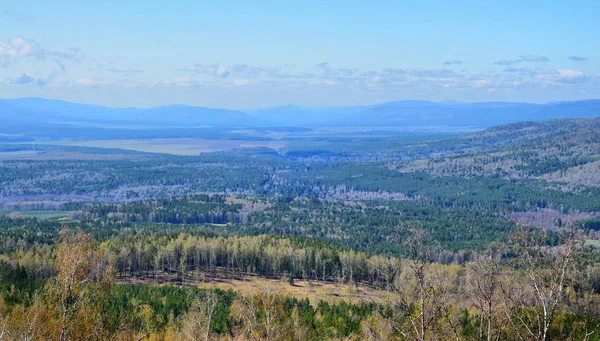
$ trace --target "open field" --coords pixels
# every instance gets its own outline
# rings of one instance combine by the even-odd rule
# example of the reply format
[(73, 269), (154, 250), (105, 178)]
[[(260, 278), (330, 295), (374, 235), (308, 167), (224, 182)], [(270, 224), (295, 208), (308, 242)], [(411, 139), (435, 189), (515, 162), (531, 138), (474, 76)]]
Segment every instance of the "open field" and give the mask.
[[(223, 272), (212, 273), (204, 272), (189, 272), (186, 276), (184, 286), (196, 286), (202, 288), (218, 288), (224, 290), (230, 289), (243, 294), (255, 294), (266, 288), (270, 289), (285, 296), (290, 295), (299, 299), (308, 298), (311, 302), (316, 303), (322, 300), (327, 302), (346, 301), (354, 303), (366, 301), (380, 303), (393, 303), (396, 297), (393, 293), (364, 285), (358, 285), (342, 284), (331, 282), (299, 280), (294, 280), (294, 286), (290, 285), (285, 278), (277, 279), (254, 276), (231, 276)], [(143, 279), (126, 277), (122, 277), (117, 281), (122, 284), (129, 284), (182, 285), (178, 275), (162, 273), (155, 278), (147, 278)]]
[(110, 160), (127, 160), (136, 157), (139, 159), (141, 154), (133, 156), (114, 150), (109, 153), (83, 153), (64, 151), (51, 150), (49, 151), (35, 151), (23, 150), (25, 151), (11, 152), (0, 152), (0, 162), (4, 161), (21, 160), (53, 161), (64, 160), (96, 161), (103, 160), (103, 161)]
[(46, 211), (40, 210), (41, 211), (35, 210), (27, 210), (21, 211), (5, 210), (0, 207), (0, 215), (5, 214), (13, 214), (28, 218), (48, 219), (68, 217), (69, 213), (68, 211), (54, 211), (44, 210)]
[(29, 150), (23, 150), (21, 151), (16, 151), (0, 152), (0, 160), (22, 159), (35, 157), (41, 154), (39, 151)]
[(39, 141), (35, 144), (85, 147), (112, 148), (130, 150), (142, 152), (159, 153), (187, 156), (197, 155), (201, 153), (224, 151), (237, 149), (265, 147), (278, 150), (284, 147), (286, 143), (282, 141), (261, 141), (239, 140), (215, 140), (188, 138), (169, 138), (167, 139), (136, 139), (102, 140), (55, 140)]
[(596, 248), (600, 248), (600, 240), (597, 240), (587, 239), (585, 242), (586, 245), (588, 245), (592, 246)]

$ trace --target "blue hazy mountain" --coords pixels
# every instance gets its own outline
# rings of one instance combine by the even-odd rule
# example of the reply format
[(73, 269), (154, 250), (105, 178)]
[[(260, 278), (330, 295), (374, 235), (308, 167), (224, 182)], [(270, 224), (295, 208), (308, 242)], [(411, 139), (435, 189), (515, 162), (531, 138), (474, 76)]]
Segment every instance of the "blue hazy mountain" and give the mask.
[(590, 118), (600, 116), (600, 100), (592, 100), (565, 102), (555, 102), (543, 104), (498, 102), (464, 103), (451, 101), (441, 102), (419, 101), (399, 101), (373, 105), (317, 108), (294, 106), (282, 106), (259, 110), (245, 112), (233, 110), (180, 105), (172, 105), (145, 109), (137, 108), (112, 108), (100, 106), (37, 98), (0, 99), (0, 124), (6, 126), (31, 124), (37, 126), (82, 123), (157, 126), (196, 127), (200, 126), (221, 127), (294, 126), (363, 126), (367, 127), (390, 126), (472, 126), (482, 128), (523, 121), (538, 121), (559, 118)]
[(135, 108), (112, 108), (100, 106), (37, 98), (21, 98), (0, 100), (0, 116), (4, 124), (20, 124), (33, 123), (37, 125), (47, 124), (80, 123), (103, 123), (137, 125), (180, 126), (184, 127), (197, 126), (232, 127), (239, 126), (256, 126), (259, 120), (241, 111), (181, 105), (171, 105), (145, 109)]
[(330, 108), (313, 108), (290, 106), (277, 107), (251, 112), (255, 117), (285, 125), (330, 125), (353, 126), (430, 126), (434, 125), (457, 126), (473, 126), (481, 128), (487, 128), (492, 126), (523, 121), (539, 121), (560, 118), (591, 118), (600, 116), (600, 100), (586, 100), (569, 102), (556, 102), (544, 104), (499, 102), (465, 103), (451, 101), (441, 102), (419, 101), (399, 101), (367, 106), (336, 107)]
[(325, 107), (323, 108), (313, 107), (305, 107), (290, 105), (286, 105), (253, 111), (249, 111), (248, 113), (259, 119), (270, 122), (271, 124), (292, 125), (336, 125), (345, 124), (345, 121), (351, 118), (353, 114), (357, 114), (372, 106)]

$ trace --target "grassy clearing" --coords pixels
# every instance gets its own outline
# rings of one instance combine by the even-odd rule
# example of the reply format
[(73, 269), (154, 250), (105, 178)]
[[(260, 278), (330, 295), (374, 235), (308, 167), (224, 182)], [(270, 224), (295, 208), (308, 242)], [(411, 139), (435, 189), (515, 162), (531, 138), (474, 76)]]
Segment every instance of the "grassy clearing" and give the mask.
[(281, 141), (219, 140), (198, 139), (190, 138), (168, 138), (166, 139), (134, 139), (112, 140), (53, 140), (36, 142), (37, 144), (86, 147), (108, 148), (112, 148), (145, 152), (190, 156), (197, 155), (201, 153), (224, 151), (236, 149), (265, 147), (278, 150), (285, 146), (287, 142)]
[(20, 159), (34, 157), (40, 155), (41, 153), (40, 151), (28, 150), (21, 150), (23, 151), (18, 151), (0, 152), (0, 160)]
[(27, 218), (49, 219), (58, 218), (64, 218), (69, 216), (69, 211), (42, 211), (32, 210), (18, 211), (4, 210), (0, 208), (0, 214), (17, 214)]
[[(202, 288), (218, 288), (224, 290), (232, 289), (243, 294), (252, 294), (268, 288), (283, 295), (289, 295), (300, 299), (307, 298), (314, 303), (321, 300), (329, 302), (348, 301), (355, 303), (366, 301), (380, 303), (387, 303), (398, 302), (395, 294), (387, 291), (363, 285), (340, 284), (331, 282), (315, 281), (309, 281), (296, 279), (293, 286), (289, 284), (287, 278), (275, 279), (254, 276), (234, 277), (220, 271), (215, 274), (204, 272), (191, 272), (186, 275), (184, 286), (196, 286)], [(119, 283), (126, 284), (182, 285), (178, 275), (162, 273), (155, 278), (144, 278), (146, 279), (123, 277), (119, 279)]]
[(585, 243), (587, 245), (592, 246), (596, 248), (600, 248), (600, 240), (597, 240), (587, 239)]

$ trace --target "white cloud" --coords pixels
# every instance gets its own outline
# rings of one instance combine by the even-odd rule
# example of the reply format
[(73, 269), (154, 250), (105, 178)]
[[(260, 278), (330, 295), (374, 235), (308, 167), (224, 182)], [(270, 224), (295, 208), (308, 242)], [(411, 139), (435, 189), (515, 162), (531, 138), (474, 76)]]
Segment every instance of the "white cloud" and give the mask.
[(124, 69), (110, 68), (106, 70), (112, 73), (120, 74), (124, 76), (130, 76), (135, 74), (139, 74), (144, 72), (144, 70), (140, 69)]
[(85, 86), (92, 86), (96, 83), (94, 81), (88, 78), (80, 78), (74, 82), (78, 85)]
[(10, 40), (6, 43), (0, 41), (0, 63), (4, 64), (8, 64), (13, 62), (19, 59), (34, 56), (39, 52), (39, 47), (33, 42), (20, 37), (15, 37)]
[(71, 48), (65, 51), (54, 51), (44, 48), (39, 44), (33, 40), (20, 37), (15, 37), (6, 42), (0, 41), (0, 66), (6, 67), (26, 59), (34, 59), (40, 61), (52, 60), (57, 63), (58, 69), (54, 73), (66, 74), (65, 60), (73, 63), (82, 61), (84, 59), (84, 55), (80, 49), (76, 48)]
[(218, 78), (238, 77), (253, 78), (263, 77), (270, 78), (287, 78), (291, 76), (282, 72), (277, 68), (266, 68), (242, 64), (223, 65), (223, 64), (202, 62), (187, 66), (184, 70), (199, 74), (206, 74)]
[(571, 70), (558, 70), (560, 77), (559, 76), (559, 81), (565, 83), (584, 83), (590, 80), (590, 78), (583, 73), (583, 72)]
[(479, 80), (473, 81), (472, 85), (474, 88), (478, 88), (487, 87), (489, 85), (489, 81), (486, 79), (481, 79), (483, 80)]
[(339, 82), (335, 80), (313, 80), (315, 81), (310, 81), (306, 84), (313, 86), (326, 87), (330, 87), (335, 86), (339, 84)]
[(91, 87), (102, 88), (117, 87), (124, 88), (135, 87), (136, 83), (129, 82), (125, 81), (114, 81), (102, 79), (93, 79), (85, 77), (79, 78), (73, 83), (66, 81), (62, 85), (69, 85), (83, 87)]
[(192, 65), (185, 68), (188, 72), (189, 71), (197, 73), (215, 73), (218, 69), (218, 64), (214, 64), (201, 62), (202, 63), (197, 63)]
[[(273, 68), (261, 67), (243, 64), (196, 63), (185, 68), (179, 77), (171, 78), (167, 76), (158, 81), (142, 80), (135, 81), (121, 75), (127, 76), (144, 72), (140, 69), (100, 68), (105, 74), (86, 73), (68, 76), (63, 72), (51, 72), (49, 76), (39, 78), (26, 72), (11, 72), (12, 77), (5, 78), (3, 82), (7, 84), (36, 84), (40, 86), (119, 89), (126, 88), (185, 88), (220, 89), (230, 91), (247, 91), (234, 89), (259, 84), (262, 88), (275, 89), (293, 88), (308, 91), (349, 92), (353, 91), (357, 94), (396, 93), (450, 94), (449, 98), (458, 93), (482, 93), (489, 91), (509, 93), (517, 88), (526, 93), (551, 89), (557, 91), (563, 88), (569, 88), (575, 91), (594, 89), (595, 84), (599, 84), (600, 76), (569, 69), (543, 69), (543, 62), (550, 59), (544, 56), (524, 55), (518, 59), (498, 62), (498, 64), (518, 64), (500, 68), (496, 71), (473, 73), (441, 67), (432, 69), (414, 68), (389, 68), (369, 70), (360, 70), (353, 68), (338, 68), (327, 62), (302, 68), (294, 66), (281, 66)], [(11, 63), (22, 58), (44, 59), (52, 56), (51, 60), (59, 61), (63, 58), (80, 58), (81, 53), (76, 49), (61, 53), (57, 53), (42, 49), (35, 42), (22, 38), (14, 38), (6, 43), (0, 43), (0, 66), (2, 61)], [(445, 65), (457, 65), (461, 61), (449, 60)]]
[(584, 75), (583, 72), (571, 70), (558, 70), (559, 73), (561, 77), (566, 78), (576, 78), (581, 77)]
[(165, 87), (169, 88), (180, 87), (189, 87), (197, 85), (200, 83), (188, 77), (178, 77), (170, 80), (159, 81), (157, 82), (152, 83), (151, 87)]
[(238, 87), (242, 86), (246, 86), (255, 83), (247, 79), (237, 79), (239, 80), (234, 80), (233, 85)]
[(217, 76), (221, 78), (226, 78), (229, 74), (229, 67), (224, 65), (219, 65), (216, 71)]

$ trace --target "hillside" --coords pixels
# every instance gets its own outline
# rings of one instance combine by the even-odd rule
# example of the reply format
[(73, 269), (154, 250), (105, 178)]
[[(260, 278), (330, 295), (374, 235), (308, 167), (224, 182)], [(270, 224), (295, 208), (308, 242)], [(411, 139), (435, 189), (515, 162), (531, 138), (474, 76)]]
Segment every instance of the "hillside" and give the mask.
[[(463, 136), (390, 134), (384, 131), (343, 131), (315, 129), (319, 140), (293, 140), (307, 153), (282, 153), (244, 141), (211, 140), (216, 143), (230, 142), (245, 148), (188, 156), (124, 151), (125, 143), (150, 143), (173, 154), (178, 139), (143, 141), (95, 140), (96, 146), (0, 143), (0, 323), (12, 336), (29, 329), (33, 340), (60, 339), (53, 326), (60, 325), (59, 297), (75, 297), (84, 302), (72, 319), (75, 333), (101, 332), (96, 340), (176, 340), (265, 339), (272, 330), (280, 334), (271, 340), (404, 340), (424, 313), (432, 320), (427, 333), (435, 340), (452, 340), (452, 330), (464, 340), (481, 340), (487, 325), (494, 323), (498, 340), (514, 340), (536, 327), (536, 321), (515, 326), (509, 323), (526, 314), (537, 320), (544, 310), (536, 290), (541, 284), (545, 293), (559, 288), (570, 295), (555, 300), (556, 314), (549, 340), (584, 340), (590, 325), (600, 330), (600, 289), (599, 242), (600, 187), (594, 187), (597, 176), (600, 119), (568, 119), (505, 125)], [(77, 273), (77, 292), (63, 279)], [(203, 329), (204, 337), (187, 337)], [(274, 137), (288, 130), (269, 130)], [(289, 129), (308, 136), (316, 132)]]
[(567, 119), (538, 122), (525, 122), (495, 127), (476, 133), (428, 143), (424, 149), (429, 148), (431, 158), (400, 163), (396, 166), (403, 172), (420, 171), (435, 175), (470, 177), (477, 176), (495, 177), (516, 179), (523, 178), (539, 178), (554, 182), (567, 184), (571, 187), (577, 185), (600, 186), (600, 123), (600, 119)]

